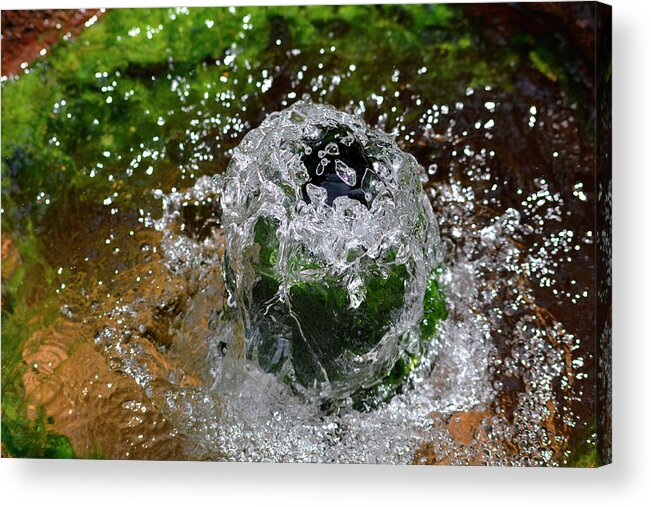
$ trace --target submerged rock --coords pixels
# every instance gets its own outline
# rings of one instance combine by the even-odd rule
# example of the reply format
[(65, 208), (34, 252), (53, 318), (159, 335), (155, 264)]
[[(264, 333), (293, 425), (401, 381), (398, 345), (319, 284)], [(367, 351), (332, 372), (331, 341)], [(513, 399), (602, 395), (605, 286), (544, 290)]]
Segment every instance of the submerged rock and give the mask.
[[(399, 149), (390, 135), (367, 127), (359, 118), (325, 105), (300, 102), (283, 111), (271, 115), (257, 128), (248, 133), (237, 148), (226, 173), (222, 200), (223, 221), (227, 236), (225, 270), (231, 300), (244, 325), (246, 356), (291, 385), (298, 392), (314, 390), (325, 399), (341, 399), (379, 385), (398, 384), (414, 365), (432, 333), (436, 320), (445, 316), (445, 306), (431, 275), (441, 260), (441, 245), (435, 217), (420, 182), (415, 158)], [(423, 326), (423, 300), (427, 292), (427, 301), (437, 307), (427, 309)]]

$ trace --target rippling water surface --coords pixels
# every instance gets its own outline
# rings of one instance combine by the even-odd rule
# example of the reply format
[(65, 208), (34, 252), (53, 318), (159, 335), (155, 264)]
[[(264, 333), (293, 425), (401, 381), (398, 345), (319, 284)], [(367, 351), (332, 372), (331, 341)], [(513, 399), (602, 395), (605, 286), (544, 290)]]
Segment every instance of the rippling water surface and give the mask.
[[(593, 112), (589, 55), (576, 27), (594, 22), (589, 11), (534, 12), (506, 6), (465, 7), (419, 6), (115, 10), (88, 21), (86, 30), (48, 49), (19, 76), (3, 78), (2, 340), (3, 450), (5, 454), (120, 458), (472, 464), (561, 465), (595, 462), (594, 380), (595, 222)], [(224, 246), (221, 212), (221, 176), (241, 138), (271, 113), (302, 99), (332, 104), (395, 136), (401, 149), (414, 155), (422, 167), (424, 186), (438, 220), (443, 247), (441, 283), (449, 315), (439, 326), (436, 341), (401, 393), (371, 412), (350, 408), (326, 413), (314, 399), (299, 397), (270, 374), (230, 353), (224, 345), (239, 332), (229, 313), (221, 270)], [(558, 29), (553, 36), (540, 27), (549, 23)]]

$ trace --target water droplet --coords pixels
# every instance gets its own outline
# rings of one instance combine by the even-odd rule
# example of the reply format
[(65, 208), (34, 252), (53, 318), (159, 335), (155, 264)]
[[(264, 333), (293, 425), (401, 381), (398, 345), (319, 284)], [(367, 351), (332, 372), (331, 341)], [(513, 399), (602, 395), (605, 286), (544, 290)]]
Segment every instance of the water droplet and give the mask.
[(342, 161), (337, 159), (335, 162), (335, 170), (340, 179), (350, 186), (354, 186), (356, 183), (356, 174), (355, 170), (351, 168)]
[(322, 135), (321, 129), (318, 126), (314, 125), (309, 125), (303, 128), (303, 136), (307, 138), (312, 140), (317, 139)]
[(326, 146), (325, 150), (327, 154), (332, 155), (339, 155), (339, 148), (337, 144), (333, 142), (331, 142)]
[(353, 143), (354, 142), (354, 138), (352, 135), (348, 135), (343, 137), (340, 139), (340, 142), (346, 146), (350, 147)]

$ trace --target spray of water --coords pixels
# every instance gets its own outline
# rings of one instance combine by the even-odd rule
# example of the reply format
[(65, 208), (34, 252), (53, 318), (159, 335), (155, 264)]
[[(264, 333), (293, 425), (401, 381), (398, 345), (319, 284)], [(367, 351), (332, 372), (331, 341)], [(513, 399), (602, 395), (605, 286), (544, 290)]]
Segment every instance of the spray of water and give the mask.
[(437, 223), (420, 181), (416, 159), (398, 149), (392, 137), (368, 127), (356, 117), (327, 106), (302, 101), (283, 111), (271, 115), (258, 127), (247, 134), (235, 152), (226, 173), (222, 204), (226, 243), (227, 278), (230, 296), (245, 335), (239, 342), (244, 350), (231, 349), (231, 353), (255, 359), (267, 370), (287, 378), (295, 389), (315, 387), (321, 397), (342, 399), (361, 388), (376, 385), (394, 366), (401, 352), (420, 357), (420, 323), (428, 278), (442, 257)]
[[(147, 222), (162, 235), (157, 269), (170, 281), (156, 298), (124, 298), (107, 312), (109, 324), (96, 337), (120, 370), (134, 378), (174, 430), (171, 436), (183, 443), (183, 453), (189, 458), (254, 461), (305, 461), (316, 462), (553, 465), (562, 460), (563, 436), (576, 420), (562, 398), (572, 390), (573, 369), (581, 366), (572, 355), (578, 340), (537, 303), (527, 279), (553, 279), (555, 251), (568, 253), (579, 245), (570, 233), (554, 234), (538, 249), (523, 247), (523, 238), (537, 233), (529, 224), (558, 219), (565, 204), (539, 179), (536, 192), (524, 197), (522, 209), (509, 208), (487, 220), (480, 212), (475, 194), (489, 163), (485, 153), (468, 154), (465, 163), (474, 167), (476, 182), (462, 182), (452, 174), (428, 193), (428, 202), (413, 192), (419, 187), (415, 159), (400, 152), (386, 134), (368, 130), (359, 120), (324, 106), (303, 104), (272, 116), (244, 139), (225, 176), (203, 177), (189, 190), (155, 193), (164, 206), (161, 218)], [(389, 342), (415, 326), (423, 311), (418, 302), (429, 271), (439, 262), (443, 267), (439, 276), (450, 316), (438, 326), (436, 340), (426, 348), (403, 390), (368, 411), (342, 403), (337, 410), (323, 411), (322, 399), (337, 388), (325, 381), (301, 391), (277, 371), (266, 371), (255, 354), (255, 319), (238, 311), (256, 309), (249, 299), (255, 282), (255, 223), (262, 217), (272, 218), (280, 248), (272, 266), (283, 278), (274, 304), (289, 304), (292, 285), (333, 275), (347, 292), (346, 305), (353, 306), (367, 295), (355, 275), (367, 258), (387, 269), (396, 258), (410, 267), (409, 291), (413, 298), (385, 334)], [(381, 184), (377, 191), (329, 200), (327, 187), (309, 186), (310, 175), (301, 162), (315, 126), (328, 122), (346, 126), (369, 147), (379, 142), (389, 155), (376, 173)], [(146, 305), (166, 308), (180, 298), (184, 301), (171, 326), (175, 345), (166, 355), (170, 363), (158, 368), (128, 335)], [(345, 395), (381, 370), (366, 369), (364, 376), (347, 378), (340, 392)], [(314, 253), (310, 268), (290, 262), (293, 247)], [(340, 170), (334, 172), (349, 189), (365, 179)], [(436, 208), (445, 240), (441, 246), (429, 202)], [(380, 348), (392, 361), (399, 347)], [(385, 254), (398, 248), (395, 259)], [(402, 168), (408, 181), (399, 180)]]

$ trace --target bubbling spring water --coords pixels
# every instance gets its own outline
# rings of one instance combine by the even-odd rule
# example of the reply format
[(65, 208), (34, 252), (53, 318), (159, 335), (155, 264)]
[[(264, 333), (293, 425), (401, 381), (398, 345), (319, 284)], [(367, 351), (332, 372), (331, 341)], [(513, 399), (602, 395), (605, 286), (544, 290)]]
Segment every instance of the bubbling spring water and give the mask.
[[(488, 219), (479, 209), (476, 194), (490, 171), (486, 152), (468, 153), (464, 162), (475, 171), (471, 181), (461, 181), (452, 173), (427, 194), (443, 226), (441, 246), (430, 204), (416, 194), (418, 174), (414, 158), (399, 151), (389, 136), (366, 128), (358, 119), (325, 106), (302, 104), (271, 116), (243, 140), (225, 176), (201, 177), (191, 189), (155, 194), (163, 203), (163, 215), (146, 223), (161, 234), (160, 249), (148, 257), (146, 282), (158, 288), (153, 296), (130, 294), (111, 304), (96, 342), (104, 346), (115, 367), (133, 377), (165, 418), (186, 457), (194, 459), (376, 463), (417, 463), (547, 465), (560, 464), (567, 431), (577, 420), (564, 399), (573, 389), (573, 369), (581, 368), (572, 354), (579, 342), (536, 301), (527, 278), (554, 277), (555, 258), (591, 240), (562, 232), (546, 239), (542, 248), (525, 248), (523, 238), (537, 233), (529, 224), (558, 219), (565, 205), (560, 196), (550, 193), (544, 179), (536, 179), (537, 191), (522, 197), (522, 209), (509, 208)], [(366, 294), (357, 273), (367, 258), (387, 270), (397, 261), (410, 267), (405, 303), (392, 326), (383, 331), (374, 361), (385, 364), (380, 368), (360, 368), (360, 377), (343, 369), (340, 383), (330, 381), (330, 371), (311, 386), (266, 365), (254, 348), (261, 343), (255, 327), (254, 274), (256, 224), (262, 217), (272, 219), (279, 248), (272, 266), (282, 278), (273, 304), (290, 303), (292, 285), (331, 276), (346, 289), (346, 307), (361, 305)], [(369, 411), (341, 403), (336, 410), (323, 410), (323, 395), (344, 398), (370, 377), (376, 384), (401, 349), (417, 342), (412, 333), (423, 311), (420, 305), (425, 279), (442, 258), (440, 279), (450, 317), (438, 324), (435, 340), (425, 347), (404, 388)], [(336, 169), (334, 149), (326, 144), (321, 161), (332, 155), (320, 175), (314, 164), (304, 162), (309, 146), (319, 147), (318, 135), (328, 136), (328, 125), (336, 145), (351, 133), (370, 153), (377, 144), (379, 156), (372, 154), (364, 171), (343, 174), (346, 188), (324, 186), (327, 164)], [(163, 360), (153, 352), (143, 353), (142, 341), (128, 340), (126, 329), (137, 329), (145, 307), (154, 307), (161, 315), (174, 314), (169, 327), (174, 343)], [(291, 263), (293, 247), (312, 254), (309, 264)], [(373, 169), (375, 185), (365, 185), (365, 171)], [(232, 271), (224, 276), (224, 264)]]
[(273, 371), (299, 392), (314, 387), (321, 398), (344, 399), (360, 389), (377, 385), (402, 357), (403, 364), (421, 355), (421, 334), (419, 325), (423, 317), (423, 301), (429, 277), (442, 257), (438, 229), (431, 205), (422, 189), (416, 159), (398, 149), (393, 138), (380, 131), (369, 129), (356, 117), (327, 106), (300, 101), (288, 109), (271, 115), (246, 135), (234, 153), (225, 176), (222, 219), (226, 233), (227, 288), (245, 332), (243, 355), (256, 361), (266, 371)]

